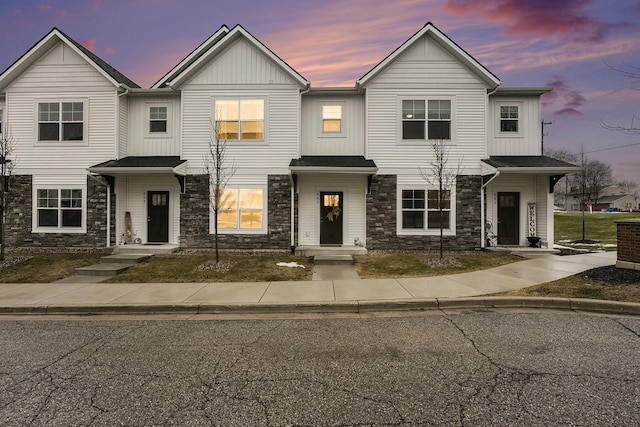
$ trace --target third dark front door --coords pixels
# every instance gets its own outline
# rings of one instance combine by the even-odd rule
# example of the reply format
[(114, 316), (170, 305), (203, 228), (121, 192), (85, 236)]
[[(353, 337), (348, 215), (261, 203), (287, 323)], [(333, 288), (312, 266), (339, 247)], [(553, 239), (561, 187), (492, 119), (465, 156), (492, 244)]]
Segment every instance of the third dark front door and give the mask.
[(147, 217), (148, 236), (147, 241), (150, 243), (167, 243), (169, 239), (169, 191), (149, 191), (147, 195), (148, 219)]
[(342, 206), (343, 192), (320, 192), (320, 245), (341, 245), (343, 242), (343, 215)]
[(519, 192), (499, 192), (498, 195), (498, 245), (519, 245)]

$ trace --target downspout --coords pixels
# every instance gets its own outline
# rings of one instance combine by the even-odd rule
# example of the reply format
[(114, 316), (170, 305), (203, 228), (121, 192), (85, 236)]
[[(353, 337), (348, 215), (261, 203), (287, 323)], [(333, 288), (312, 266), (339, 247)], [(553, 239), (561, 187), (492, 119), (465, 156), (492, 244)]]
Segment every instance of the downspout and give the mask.
[(108, 183), (106, 189), (107, 195), (106, 193), (107, 213), (107, 222), (106, 220), (107, 226), (107, 232), (106, 247), (110, 247), (111, 246), (110, 237), (111, 219), (110, 221), (111, 211), (110, 207), (111, 203), (111, 188), (109, 184)]
[[(125, 91), (117, 95), (118, 103), (117, 108), (118, 114), (116, 118), (117, 125), (116, 128), (116, 143), (114, 156), (117, 158), (119, 157), (120, 140), (120, 106), (119, 102), (121, 97), (129, 94), (130, 87), (120, 83), (119, 87)], [(107, 193), (106, 197), (107, 203), (107, 222), (107, 230), (106, 247), (111, 247), (110, 235), (111, 223), (111, 187), (108, 183), (106, 189)]]
[[(295, 195), (297, 184), (297, 177), (296, 180), (290, 171), (291, 186), (290, 195), (290, 217), (291, 215), (290, 244), (291, 254), (294, 255), (296, 246), (295, 237)], [(301, 124), (302, 106), (302, 96), (311, 90), (310, 84), (307, 84), (306, 88), (300, 91), (298, 118), (298, 142), (296, 156), (300, 157), (301, 150), (302, 128)]]
[(500, 175), (500, 171), (496, 170), (495, 174), (484, 184), (482, 185), (481, 190), (481, 248), (486, 248), (486, 239), (485, 235), (486, 231), (485, 222), (486, 222), (485, 207), (485, 195), (486, 187), (494, 180)]

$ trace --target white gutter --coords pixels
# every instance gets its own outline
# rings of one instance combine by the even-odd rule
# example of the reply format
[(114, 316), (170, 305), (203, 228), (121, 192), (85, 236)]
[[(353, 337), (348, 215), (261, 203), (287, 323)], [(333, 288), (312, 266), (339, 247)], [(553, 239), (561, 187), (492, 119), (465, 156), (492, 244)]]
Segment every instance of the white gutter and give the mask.
[(486, 243), (485, 232), (486, 234), (485, 225), (486, 218), (485, 211), (485, 190), (488, 185), (495, 179), (500, 175), (500, 170), (496, 169), (495, 173), (492, 178), (488, 180), (485, 184), (482, 185), (481, 190), (481, 248), (486, 248)]

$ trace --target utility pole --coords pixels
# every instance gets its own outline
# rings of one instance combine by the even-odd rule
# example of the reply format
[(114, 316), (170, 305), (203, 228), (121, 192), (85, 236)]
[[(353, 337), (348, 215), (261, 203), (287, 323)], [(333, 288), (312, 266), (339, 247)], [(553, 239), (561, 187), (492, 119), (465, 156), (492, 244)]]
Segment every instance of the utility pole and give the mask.
[(544, 129), (545, 125), (550, 125), (553, 123), (551, 122), (545, 122), (544, 119), (541, 122), (541, 144), (542, 154), (544, 154), (544, 135), (545, 137)]

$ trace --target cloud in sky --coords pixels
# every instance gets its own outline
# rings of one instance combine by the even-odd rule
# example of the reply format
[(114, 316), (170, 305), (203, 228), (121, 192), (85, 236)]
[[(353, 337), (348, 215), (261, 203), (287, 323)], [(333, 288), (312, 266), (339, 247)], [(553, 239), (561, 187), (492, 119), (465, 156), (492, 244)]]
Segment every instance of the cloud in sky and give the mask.
[(107, 47), (104, 49), (104, 53), (107, 55), (113, 55), (115, 53), (115, 49), (112, 47)]
[(96, 39), (86, 39), (88, 40), (83, 40), (79, 41), (80, 44), (88, 50), (93, 52), (96, 41)]
[(550, 86), (555, 89), (551, 92), (546, 94), (542, 99), (542, 107), (558, 108), (552, 113), (558, 117), (579, 117), (585, 114), (579, 109), (588, 101), (582, 94), (575, 90), (571, 89), (565, 78), (558, 76), (553, 76), (553, 78), (546, 83), (546, 86)]
[(516, 36), (533, 36), (543, 38), (553, 37), (559, 39), (577, 42), (599, 42), (605, 39), (614, 25), (589, 16), (588, 8), (593, 1), (590, 0), (448, 0), (445, 6), (445, 10), (457, 16), (477, 15), (490, 22), (498, 22), (505, 35)]

